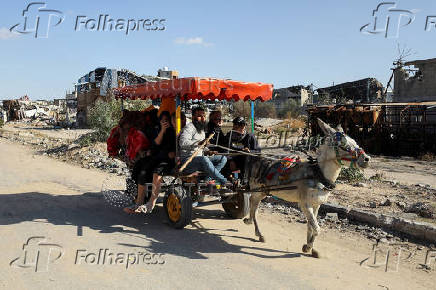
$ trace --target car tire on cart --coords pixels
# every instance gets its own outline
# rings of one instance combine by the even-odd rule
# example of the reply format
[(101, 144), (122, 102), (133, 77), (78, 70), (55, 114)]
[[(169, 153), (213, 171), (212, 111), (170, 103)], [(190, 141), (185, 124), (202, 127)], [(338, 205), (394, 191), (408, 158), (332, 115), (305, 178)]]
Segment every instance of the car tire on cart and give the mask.
[(222, 203), (222, 206), (227, 215), (232, 218), (237, 219), (241, 219), (248, 215), (249, 213), (249, 205), (250, 195), (245, 193), (239, 193), (237, 194), (232, 196), (229, 202)]
[(163, 206), (167, 216), (169, 222), (171, 226), (177, 229), (182, 229), (187, 225), (191, 223), (192, 217), (192, 201), (191, 197), (185, 189), (181, 186), (175, 186), (174, 190), (170, 189), (165, 194), (163, 201)]

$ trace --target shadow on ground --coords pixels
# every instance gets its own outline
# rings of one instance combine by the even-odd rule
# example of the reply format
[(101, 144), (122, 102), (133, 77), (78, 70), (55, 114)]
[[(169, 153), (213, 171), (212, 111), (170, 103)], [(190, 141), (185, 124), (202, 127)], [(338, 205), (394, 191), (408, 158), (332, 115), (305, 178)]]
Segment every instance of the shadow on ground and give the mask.
[[(24, 222), (43, 220), (54, 225), (72, 225), (77, 227), (77, 236), (82, 235), (84, 227), (88, 227), (102, 234), (115, 232), (126, 235), (131, 235), (133, 240), (144, 239), (146, 246), (142, 243), (137, 244), (119, 243), (119, 245), (145, 249), (149, 252), (162, 253), (185, 257), (192, 259), (206, 259), (205, 253), (240, 253), (265, 258), (293, 258), (302, 256), (297, 253), (292, 253), (268, 248), (266, 244), (261, 244), (252, 238), (238, 235), (237, 229), (210, 229), (202, 227), (201, 219), (227, 219), (223, 211), (215, 210), (195, 209), (192, 226), (181, 230), (174, 229), (165, 223), (166, 217), (161, 206), (157, 207), (153, 213), (147, 216), (141, 215), (130, 216), (122, 212), (120, 208), (115, 208), (106, 203), (101, 193), (85, 193), (81, 195), (53, 195), (45, 193), (29, 192), (18, 194), (0, 194), (0, 225), (12, 225)], [(249, 240), (254, 246), (242, 246), (230, 244), (223, 239), (223, 237), (231, 237), (235, 239)], [(226, 234), (219, 234), (218, 231)]]

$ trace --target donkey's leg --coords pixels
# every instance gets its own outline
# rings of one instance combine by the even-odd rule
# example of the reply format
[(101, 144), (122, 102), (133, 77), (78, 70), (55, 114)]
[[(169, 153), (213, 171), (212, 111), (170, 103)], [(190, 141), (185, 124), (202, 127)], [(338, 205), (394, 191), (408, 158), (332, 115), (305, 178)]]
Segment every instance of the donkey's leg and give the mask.
[(319, 256), (318, 252), (313, 253), (312, 249), (315, 238), (318, 235), (320, 228), (317, 222), (315, 214), (315, 210), (316, 208), (317, 213), (319, 206), (314, 207), (315, 209), (312, 207), (312, 205), (305, 204), (300, 206), (305, 215), (308, 223), (307, 242), (307, 244), (303, 245), (303, 249), (301, 250), (305, 253), (308, 253), (312, 251), (312, 255), (317, 257)]
[(258, 224), (256, 216), (259, 204), (260, 204), (261, 200), (265, 198), (267, 194), (263, 193), (255, 193), (257, 194), (252, 194), (250, 198), (250, 214), (249, 218), (244, 219), (245, 224), (250, 224), (254, 221), (255, 231), (255, 235), (259, 237), (259, 241), (261, 242), (265, 242), (265, 238), (264, 237), (261, 233)]
[(243, 219), (243, 220), (245, 224), (250, 225), (253, 223), (253, 220), (255, 213), (262, 198), (261, 195), (263, 194), (259, 193), (252, 193), (250, 194), (249, 205), (250, 210), (249, 215), (249, 217)]
[(308, 245), (309, 243), (312, 247), (312, 257), (319, 258), (320, 256), (318, 251), (313, 248), (314, 241), (316, 237), (319, 233), (320, 232), (320, 228), (318, 224), (317, 219), (318, 211), (320, 207), (320, 205), (315, 205), (313, 206), (314, 218), (316, 227), (316, 230), (313, 230), (313, 233), (310, 241), (308, 241)]

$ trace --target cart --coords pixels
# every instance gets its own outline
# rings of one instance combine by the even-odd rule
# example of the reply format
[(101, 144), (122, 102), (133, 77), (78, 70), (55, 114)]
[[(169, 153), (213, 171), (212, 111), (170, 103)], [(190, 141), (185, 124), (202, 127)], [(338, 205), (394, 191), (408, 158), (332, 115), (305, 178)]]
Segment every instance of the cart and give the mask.
[[(171, 98), (175, 100), (176, 123), (176, 136), (181, 132), (181, 112), (188, 100), (248, 101), (252, 102), (252, 129), (254, 114), (254, 100), (267, 101), (272, 99), (273, 85), (262, 83), (253, 83), (211, 78), (203, 78), (193, 77), (191, 78), (183, 78), (153, 82), (119, 88), (114, 90), (115, 97), (119, 99), (144, 99)], [(197, 171), (191, 174), (184, 174), (180, 169), (184, 166), (176, 167), (173, 175), (166, 178), (172, 180), (162, 185), (162, 190), (165, 194), (163, 200), (163, 207), (168, 218), (169, 223), (172, 227), (180, 229), (191, 223), (193, 208), (216, 204), (221, 204), (228, 217), (240, 219), (246, 216), (249, 210), (249, 194), (240, 189), (238, 182), (234, 183), (231, 194), (222, 195), (219, 186), (209, 187), (202, 186), (203, 175)], [(211, 201), (202, 201), (205, 194), (214, 197)]]

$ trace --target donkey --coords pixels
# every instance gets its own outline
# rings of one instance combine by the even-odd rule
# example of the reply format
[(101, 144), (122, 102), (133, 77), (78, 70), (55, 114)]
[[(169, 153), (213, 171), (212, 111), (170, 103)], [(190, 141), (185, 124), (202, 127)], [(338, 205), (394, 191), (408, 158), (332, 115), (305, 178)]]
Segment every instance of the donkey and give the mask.
[[(318, 150), (316, 161), (297, 162), (294, 167), (283, 168), (283, 163), (279, 161), (270, 161), (260, 158), (252, 159), (246, 176), (248, 180), (249, 187), (248, 192), (251, 188), (249, 217), (244, 219), (245, 224), (255, 224), (255, 235), (259, 237), (259, 242), (265, 242), (265, 238), (261, 232), (256, 217), (257, 210), (260, 203), (267, 195), (273, 195), (290, 202), (298, 202), (300, 207), (307, 219), (307, 243), (303, 245), (302, 251), (309, 254), (318, 259), (320, 255), (313, 247), (314, 241), (320, 230), (317, 220), (318, 210), (321, 204), (326, 202), (343, 165), (352, 167), (367, 168), (371, 158), (359, 147), (355, 141), (344, 133), (339, 124), (335, 130), (318, 118), (318, 123), (326, 137), (325, 142)], [(256, 192), (255, 188), (261, 189)]]

